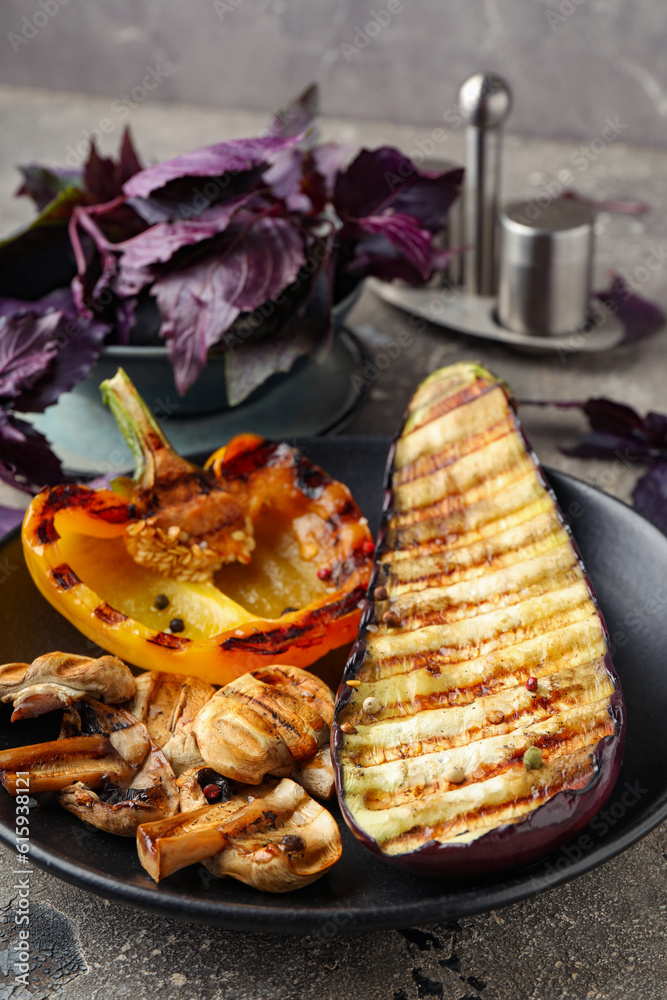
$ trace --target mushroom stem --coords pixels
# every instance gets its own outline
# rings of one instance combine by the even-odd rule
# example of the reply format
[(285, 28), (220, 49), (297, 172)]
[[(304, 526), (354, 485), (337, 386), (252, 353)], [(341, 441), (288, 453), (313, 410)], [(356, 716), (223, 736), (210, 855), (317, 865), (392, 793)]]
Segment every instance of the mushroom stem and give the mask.
[(137, 831), (137, 847), (141, 863), (156, 882), (183, 867), (201, 861), (216, 877), (232, 877), (265, 891), (283, 892), (303, 886), (324, 874), (339, 858), (342, 850), (340, 836), (335, 820), (322, 806), (309, 797), (302, 787), (289, 779), (270, 779), (258, 787), (244, 788), (226, 802), (201, 807), (160, 822), (142, 824)]
[(17, 772), (22, 774), (22, 789), (27, 776), (30, 792), (58, 791), (79, 781), (91, 788), (100, 786), (106, 776), (112, 775), (119, 780), (125, 779), (132, 773), (132, 769), (114, 748), (108, 736), (96, 734), (79, 736), (10, 749), (0, 752), (0, 780), (7, 791), (12, 795), (18, 794), (17, 783)]
[(225, 809), (226, 803), (207, 805), (191, 812), (181, 813), (167, 819), (140, 825), (137, 831), (137, 846), (140, 862), (156, 882), (180, 869), (204, 860), (216, 854), (226, 846), (228, 839), (225, 828), (229, 821), (229, 809)]

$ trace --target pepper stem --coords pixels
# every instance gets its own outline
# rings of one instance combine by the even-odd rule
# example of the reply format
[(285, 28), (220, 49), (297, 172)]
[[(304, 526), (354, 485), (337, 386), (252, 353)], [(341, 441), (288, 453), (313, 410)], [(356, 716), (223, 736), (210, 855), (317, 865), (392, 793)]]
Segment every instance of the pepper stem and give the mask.
[(166, 460), (170, 465), (174, 464), (187, 467), (189, 471), (192, 467), (174, 451), (143, 399), (124, 370), (120, 367), (115, 376), (102, 382), (100, 386), (103, 402), (109, 406), (132, 453), (135, 462), (134, 483), (145, 489), (152, 487), (156, 481), (158, 470), (158, 465), (163, 466)]

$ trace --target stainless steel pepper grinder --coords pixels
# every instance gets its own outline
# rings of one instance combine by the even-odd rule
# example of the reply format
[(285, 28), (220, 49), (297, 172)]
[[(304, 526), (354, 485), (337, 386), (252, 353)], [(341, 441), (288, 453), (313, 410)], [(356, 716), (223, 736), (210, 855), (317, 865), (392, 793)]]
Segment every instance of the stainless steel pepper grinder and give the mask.
[(454, 256), (441, 282), (424, 288), (409, 288), (372, 280), (374, 291), (389, 303), (445, 328), (533, 351), (558, 350), (563, 358), (574, 351), (601, 351), (613, 347), (623, 338), (623, 328), (612, 310), (596, 308), (591, 293), (594, 215), (588, 208), (569, 200), (538, 197), (511, 204), (499, 212), (503, 127), (512, 107), (511, 89), (505, 80), (495, 73), (476, 73), (464, 82), (458, 92), (459, 109), (466, 126), (466, 165), (461, 203), (455, 203), (449, 217), (445, 238), (450, 248), (465, 246), (465, 252)]
[(466, 134), (467, 159), (463, 194), (464, 208), (464, 244), (470, 247), (465, 256), (464, 283), (469, 294), (481, 296), (493, 296), (497, 287), (497, 234), (502, 145), (502, 127), (511, 110), (512, 98), (510, 87), (502, 77), (493, 73), (477, 73), (467, 79), (460, 88), (458, 98), (461, 114), (467, 123)]

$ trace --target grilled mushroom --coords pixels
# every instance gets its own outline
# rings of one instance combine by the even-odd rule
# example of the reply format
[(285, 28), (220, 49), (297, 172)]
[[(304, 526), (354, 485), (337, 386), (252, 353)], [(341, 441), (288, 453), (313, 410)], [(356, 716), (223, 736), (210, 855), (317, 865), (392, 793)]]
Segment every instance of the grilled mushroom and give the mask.
[(342, 848), (339, 830), (333, 817), (300, 786), (289, 779), (270, 780), (254, 788), (242, 790), (228, 801), (218, 805), (209, 805), (159, 822), (142, 824), (137, 831), (137, 846), (141, 863), (156, 882), (182, 868), (200, 861), (216, 876), (234, 878), (264, 891), (285, 892), (305, 886), (325, 873), (340, 857)]
[(82, 735), (95, 734), (106, 736), (132, 769), (125, 776), (108, 773), (95, 787), (82, 780), (76, 780), (58, 793), (58, 798), (62, 806), (88, 823), (108, 832), (124, 836), (134, 836), (139, 823), (175, 815), (178, 809), (178, 791), (174, 774), (163, 753), (151, 739), (145, 725), (123, 709), (109, 707), (87, 698), (65, 712), (62, 732), (69, 737), (77, 731)]
[(120, 781), (130, 779), (137, 769), (124, 759), (106, 735), (96, 734), (63, 739), (0, 751), (0, 782), (11, 795), (17, 795), (17, 772), (21, 772), (23, 788), (27, 776), (31, 793), (58, 791), (71, 786), (73, 782), (80, 782), (92, 789), (101, 786), (105, 779)]
[(215, 693), (215, 687), (196, 677), (164, 672), (149, 671), (136, 677), (136, 694), (125, 706), (128, 711), (145, 724), (151, 738), (161, 749), (177, 775), (194, 766), (203, 762), (190, 726), (199, 711)]
[(192, 727), (201, 755), (206, 763), (222, 774), (248, 784), (259, 784), (266, 775), (288, 776), (296, 765), (312, 758), (321, 746), (328, 742), (333, 713), (333, 695), (327, 685), (307, 671), (291, 666), (273, 665), (244, 674), (216, 692), (195, 718)]
[(108, 703), (120, 703), (132, 697), (135, 691), (135, 681), (129, 669), (122, 661), (111, 655), (104, 655), (98, 659), (55, 651), (41, 656), (30, 663), (10, 663), (0, 666), (0, 701), (13, 704), (14, 710), (11, 721), (38, 716), (57, 708), (67, 707), (87, 694)]
[(325, 800), (333, 799), (335, 792), (335, 781), (330, 746), (326, 744), (320, 748), (312, 758), (296, 767), (290, 776), (294, 781), (298, 783), (312, 796)]

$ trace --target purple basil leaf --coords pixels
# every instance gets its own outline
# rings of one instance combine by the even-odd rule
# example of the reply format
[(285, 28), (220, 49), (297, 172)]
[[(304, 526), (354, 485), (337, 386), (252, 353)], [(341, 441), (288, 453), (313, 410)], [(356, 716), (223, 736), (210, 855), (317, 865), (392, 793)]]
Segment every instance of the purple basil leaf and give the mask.
[[(340, 232), (341, 252), (347, 254), (346, 273), (358, 277), (374, 276), (386, 281), (397, 278), (417, 286), (422, 285), (437, 270), (446, 266), (454, 251), (437, 249), (433, 245), (431, 233), (425, 229), (421, 229), (416, 221), (409, 216), (387, 215), (376, 217), (371, 217), (347, 223)], [(356, 231), (362, 235), (355, 240), (350, 234)]]
[(667, 460), (650, 466), (647, 472), (639, 479), (634, 488), (632, 496), (635, 509), (653, 523), (667, 535)]
[(637, 295), (630, 290), (621, 276), (615, 275), (610, 288), (596, 293), (596, 297), (606, 306), (609, 311), (617, 315), (625, 330), (624, 342), (635, 341), (651, 335), (661, 329), (665, 322), (665, 315), (659, 306)]
[(414, 180), (406, 182), (402, 189), (398, 190), (390, 205), (395, 212), (411, 215), (418, 219), (424, 227), (435, 234), (442, 231), (450, 208), (460, 194), (464, 172), (462, 168), (453, 168), (443, 172), (421, 171)]
[(23, 182), (14, 194), (18, 196), (27, 196), (31, 198), (40, 212), (62, 192), (70, 188), (83, 189), (83, 177), (80, 171), (57, 167), (49, 168), (34, 164), (18, 167), (24, 178)]
[(12, 266), (19, 257), (49, 251), (56, 253), (66, 260), (73, 255), (67, 233), (67, 223), (75, 206), (80, 205), (84, 197), (83, 191), (74, 187), (69, 187), (57, 195), (35, 218), (5, 238), (0, 240), (0, 264), (3, 268)]
[(152, 286), (162, 318), (161, 335), (167, 340), (178, 390), (182, 394), (193, 384), (205, 364), (208, 349), (216, 343), (240, 313), (253, 310), (265, 302), (274, 299), (294, 281), (304, 261), (303, 238), (299, 224), (292, 219), (260, 217), (248, 220), (237, 217), (224, 234), (221, 248), (212, 245), (209, 254), (195, 262), (162, 275)]
[(210, 207), (195, 219), (157, 223), (129, 240), (114, 246), (114, 250), (120, 253), (118, 276), (114, 287), (120, 296), (135, 295), (155, 278), (154, 266), (168, 262), (178, 250), (212, 238), (225, 230), (236, 210), (247, 202), (251, 196), (244, 195)]
[[(294, 313), (280, 330), (269, 338), (258, 341), (249, 340), (236, 345), (225, 353), (225, 368), (227, 395), (230, 405), (235, 406), (242, 402), (271, 376), (279, 372), (288, 372), (299, 358), (305, 355), (323, 356), (330, 344), (333, 327), (332, 302), (334, 270), (330, 256), (324, 256), (317, 273), (311, 282), (309, 295), (305, 305)], [(320, 242), (326, 254), (330, 253), (330, 239)]]
[(267, 341), (243, 344), (225, 354), (225, 373), (228, 403), (232, 406), (239, 405), (270, 377), (279, 372), (289, 372), (299, 357), (311, 353), (316, 345), (308, 328), (297, 320)]
[(128, 130), (125, 128), (122, 139), (119, 160), (115, 162), (112, 158), (100, 156), (98, 152), (94, 141), (91, 141), (89, 156), (84, 168), (83, 174), (85, 187), (95, 204), (99, 204), (109, 202), (121, 195), (123, 190), (123, 185), (142, 169)]
[(406, 155), (391, 147), (383, 147), (372, 151), (363, 149), (345, 171), (338, 174), (334, 188), (334, 205), (341, 219), (383, 214), (388, 208), (400, 214), (414, 216), (423, 226), (434, 232), (441, 230), (451, 205), (458, 195), (463, 173), (460, 168), (450, 169), (444, 172), (420, 171)]
[(16, 527), (22, 522), (25, 511), (21, 509), (5, 507), (0, 507), (0, 536), (3, 536)]
[(15, 488), (28, 493), (36, 493), (47, 485), (52, 485), (62, 482), (65, 478), (60, 461), (53, 452), (46, 438), (27, 422), (0, 410), (0, 480)]
[(24, 392), (14, 404), (14, 410), (26, 412), (40, 412), (57, 402), (61, 394), (68, 392), (88, 376), (103, 347), (109, 328), (107, 324), (78, 315), (75, 319), (62, 318), (57, 331), (56, 340), (57, 350), (47, 371), (35, 382), (30, 391)]
[(0, 406), (14, 406), (24, 392), (28, 392), (47, 370), (58, 350), (54, 337), (62, 315), (54, 311), (45, 316), (40, 316), (33, 312), (28, 312), (15, 316), (1, 316), (0, 321)]
[(137, 173), (143, 169), (134, 145), (129, 127), (128, 125), (123, 132), (118, 164), (118, 174), (122, 183), (124, 183)]
[[(421, 228), (413, 217), (400, 214), (390, 214), (382, 216), (367, 216), (358, 220), (358, 228), (364, 234), (383, 237), (397, 250), (401, 258), (415, 269), (422, 281), (428, 280), (432, 274), (431, 259), (432, 237), (429, 231)], [(363, 254), (363, 236), (359, 244)]]
[(588, 419), (591, 429), (577, 445), (560, 449), (566, 454), (576, 457), (611, 458), (626, 458), (649, 462), (667, 458), (667, 415), (650, 412), (643, 418), (630, 406), (602, 397), (584, 401), (524, 401), (522, 405), (553, 406), (560, 409), (579, 409)]
[(232, 140), (198, 149), (145, 169), (134, 176), (122, 187), (127, 198), (145, 198), (177, 179), (196, 177), (220, 177), (225, 174), (250, 171), (254, 168), (268, 166), (274, 162), (276, 155), (298, 143), (299, 136), (279, 137), (266, 136), (255, 138)]
[(0, 299), (0, 401), (16, 410), (26, 412), (40, 412), (57, 401), (61, 393), (71, 390), (79, 381), (87, 376), (102, 347), (108, 328), (105, 324), (83, 318), (77, 312), (69, 289), (58, 289), (36, 302), (27, 302), (11, 299)]
[(312, 211), (312, 203), (307, 194), (303, 191), (304, 169), (306, 155), (300, 148), (293, 148), (278, 154), (274, 163), (264, 174), (263, 179), (275, 197), (284, 201), (289, 211), (307, 214)]
[(289, 137), (300, 136), (313, 126), (319, 112), (319, 88), (317, 83), (313, 83), (283, 109), (277, 112), (270, 121), (268, 128), (270, 135), (277, 137)]
[(650, 456), (651, 451), (646, 445), (630, 436), (626, 436), (607, 431), (594, 431), (584, 436), (579, 444), (559, 449), (565, 454), (572, 457), (587, 458), (616, 458), (621, 457), (645, 460)]
[(647, 213), (650, 209), (650, 205), (646, 202), (627, 199), (603, 199), (599, 200), (587, 197), (572, 189), (563, 192), (560, 197), (588, 206), (599, 212), (608, 212), (613, 214), (637, 215)]

